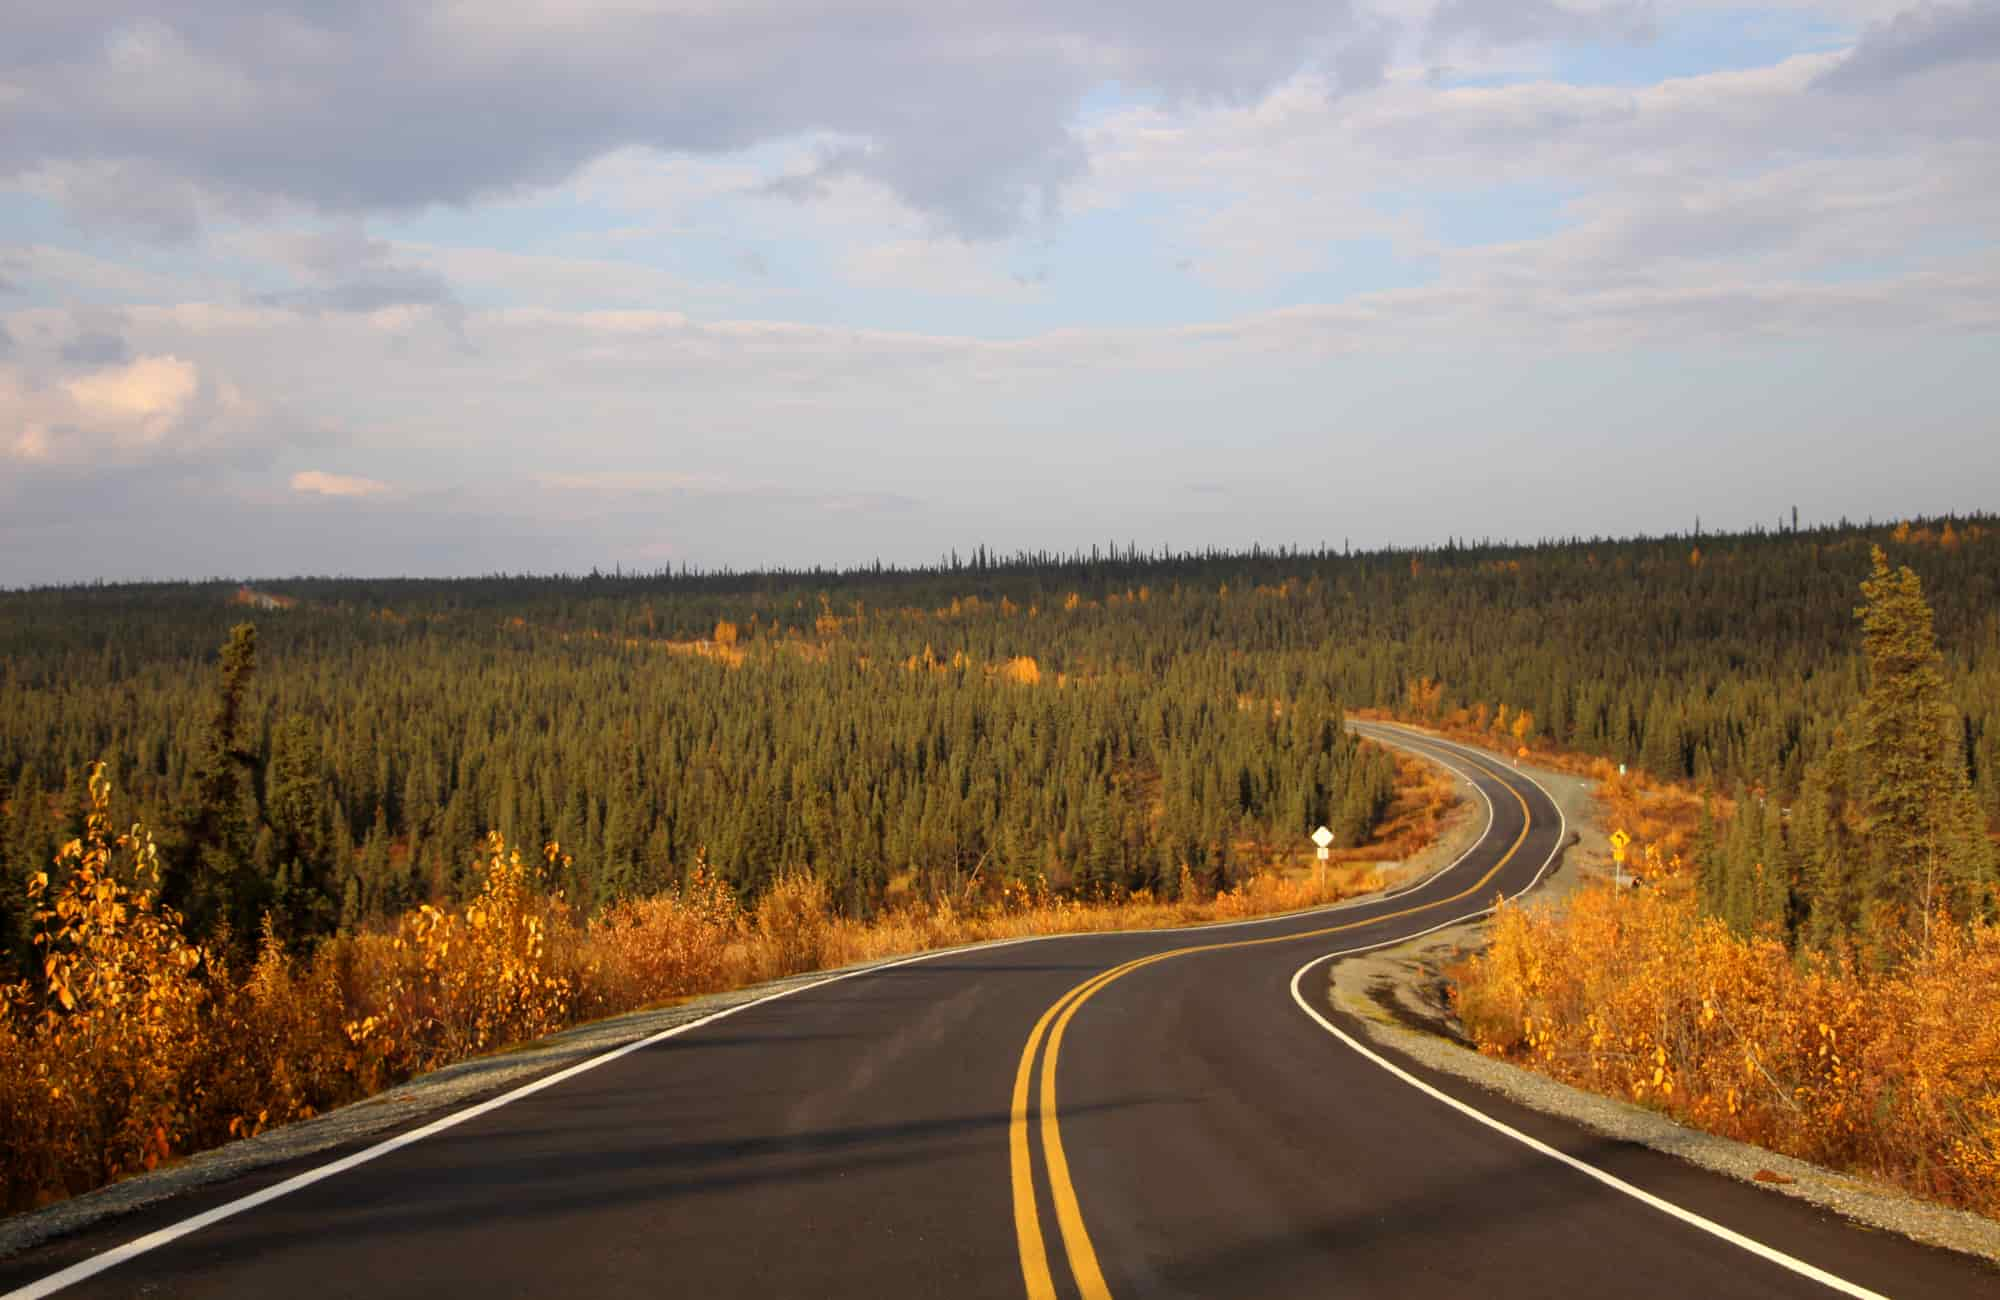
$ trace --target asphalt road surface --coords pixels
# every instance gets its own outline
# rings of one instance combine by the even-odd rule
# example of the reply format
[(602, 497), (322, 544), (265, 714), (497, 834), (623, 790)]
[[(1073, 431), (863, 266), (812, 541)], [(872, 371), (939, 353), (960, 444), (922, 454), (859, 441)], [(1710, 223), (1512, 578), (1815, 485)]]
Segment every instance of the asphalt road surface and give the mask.
[(1978, 1262), (1859, 1228), (1811, 1206), (1607, 1139), (1362, 1047), (1327, 1006), (1325, 958), (1447, 924), (1533, 886), (1561, 850), (1561, 814), (1535, 784), (1489, 755), (1408, 739), (1472, 776), (1491, 808), (1491, 827), (1465, 858), (1410, 892), (1278, 920), (1167, 932), (1054, 938), (938, 955), (841, 979), (713, 1018), (386, 1152), (338, 1152), (190, 1193), (0, 1263), (0, 1289), (84, 1296), (763, 1296), (1791, 1296), (2000, 1296), (2000, 1273)]

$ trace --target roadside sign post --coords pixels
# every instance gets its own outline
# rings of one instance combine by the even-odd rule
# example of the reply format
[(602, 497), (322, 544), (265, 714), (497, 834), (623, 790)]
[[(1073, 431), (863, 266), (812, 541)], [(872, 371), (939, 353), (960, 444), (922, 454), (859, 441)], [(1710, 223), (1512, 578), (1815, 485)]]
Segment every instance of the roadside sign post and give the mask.
[(1624, 885), (1623, 868), (1631, 838), (1622, 828), (1614, 831), (1610, 838), (1615, 866), (1615, 883), (1621, 890)]
[(1334, 838), (1333, 834), (1326, 826), (1322, 825), (1313, 832), (1311, 837), (1317, 849), (1317, 859), (1314, 871), (1315, 884), (1323, 880), (1324, 864), (1330, 859), (1330, 846)]

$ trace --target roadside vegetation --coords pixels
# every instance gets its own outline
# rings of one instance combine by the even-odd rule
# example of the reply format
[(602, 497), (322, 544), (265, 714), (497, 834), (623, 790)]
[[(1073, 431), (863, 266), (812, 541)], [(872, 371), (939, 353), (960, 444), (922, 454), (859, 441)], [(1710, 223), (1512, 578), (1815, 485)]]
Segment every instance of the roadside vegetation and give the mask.
[(2000, 884), (1986, 818), (1967, 775), (1964, 721), (1950, 703), (1930, 608), (1914, 571), (1892, 568), (1879, 549), (1862, 588), (1863, 691), (1828, 748), (1790, 792), (1741, 786), (1728, 798), (1598, 768), (1610, 822), (1636, 836), (1638, 888), (1586, 887), (1563, 906), (1505, 905), (1495, 919), (1489, 947), (1456, 971), (1460, 1017), (1480, 1048), (1582, 1087), (1626, 1097), (1703, 1128), (2000, 1218)]
[[(8, 1212), (31, 1208), (272, 1125), (308, 1117), (439, 1066), (610, 1014), (785, 976), (980, 940), (1234, 920), (1322, 905), (1380, 886), (1376, 867), (1350, 861), (1315, 872), (1260, 871), (1213, 895), (1185, 877), (1169, 900), (1141, 892), (1091, 901), (1007, 884), (996, 893), (905, 900), (862, 919), (841, 914), (824, 880), (802, 870), (778, 875), (749, 906), (703, 866), (670, 892), (624, 899), (585, 917), (550, 883), (574, 866), (554, 843), (525, 857), (494, 833), (471, 866), (472, 893), (457, 906), (420, 905), (389, 924), (326, 937), (298, 953), (267, 923), (247, 960), (233, 961), (230, 935), (193, 942), (181, 914), (159, 902), (160, 850), (143, 825), (114, 831), (112, 793), (101, 767), (91, 773), (85, 832), (44, 872), (29, 881), (42, 976), (5, 990), (0, 1016), (0, 1195)], [(1432, 785), (1421, 779), (1405, 795), (1399, 842), (1374, 851), (1404, 851), (1432, 827)]]

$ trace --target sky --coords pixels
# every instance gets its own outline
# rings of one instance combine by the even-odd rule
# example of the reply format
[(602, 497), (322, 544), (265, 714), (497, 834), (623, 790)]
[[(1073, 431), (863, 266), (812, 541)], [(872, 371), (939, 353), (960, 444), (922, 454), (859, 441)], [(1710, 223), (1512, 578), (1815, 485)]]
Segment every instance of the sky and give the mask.
[(828, 0), (214, 0), (166, 7), (109, 0), (9, 0), (0, 47), (0, 587), (102, 579), (421, 575), (930, 562), (953, 548), (1367, 546), (1711, 529), (1802, 519), (1883, 519), (2000, 508), (2000, 0), (1779, 0), (1759, 6), (1667, 0)]

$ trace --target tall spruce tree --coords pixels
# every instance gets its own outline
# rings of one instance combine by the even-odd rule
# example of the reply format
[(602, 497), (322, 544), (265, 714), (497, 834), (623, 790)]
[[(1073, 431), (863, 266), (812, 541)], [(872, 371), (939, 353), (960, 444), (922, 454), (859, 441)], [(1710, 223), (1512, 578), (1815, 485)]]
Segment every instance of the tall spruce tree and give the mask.
[(194, 800), (181, 819), (181, 834), (164, 887), (168, 898), (179, 907), (198, 936), (226, 926), (240, 943), (253, 942), (270, 896), (270, 881), (259, 876), (252, 862), (254, 811), (248, 807), (242, 777), (253, 756), (244, 748), (243, 700), (256, 665), (257, 631), (251, 623), (236, 624), (220, 651), (218, 691), (196, 762)]
[(1930, 609), (1916, 574), (1907, 566), (1892, 571), (1881, 548), (1875, 547), (1871, 577), (1860, 585), (1866, 602), (1855, 611), (1863, 626), (1868, 685), (1858, 707), (1857, 745), (1862, 809), (1871, 851), (1870, 869), (1861, 882), (1862, 923), (1880, 946), (1896, 932), (1918, 933), (1928, 948), (1933, 920), (1940, 912), (1963, 919), (1991, 887), (1992, 855), (1970, 788), (1964, 759), (1961, 726), (1949, 700)]

